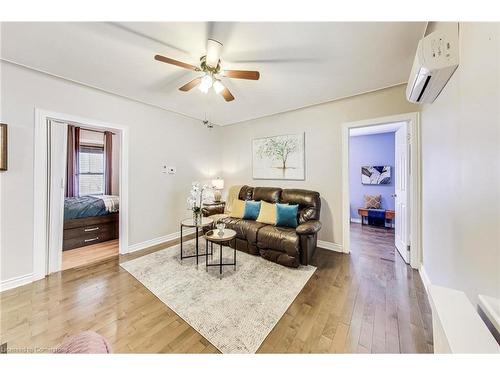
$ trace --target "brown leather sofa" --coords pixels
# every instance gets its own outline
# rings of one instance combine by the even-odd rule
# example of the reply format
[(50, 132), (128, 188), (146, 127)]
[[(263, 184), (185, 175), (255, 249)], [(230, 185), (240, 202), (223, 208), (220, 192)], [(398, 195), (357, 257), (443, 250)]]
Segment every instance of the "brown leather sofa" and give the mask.
[[(281, 227), (261, 223), (256, 221), (227, 217), (221, 219), (227, 227), (236, 231), (237, 235), (235, 243), (237, 249), (255, 255), (259, 255), (268, 260), (290, 267), (297, 267), (301, 264), (305, 265), (309, 264), (317, 245), (317, 233), (321, 229), (320, 216), (321, 202), (319, 192), (299, 189), (283, 189), (275, 187), (253, 187), (245, 185), (240, 189), (238, 199), (247, 200), (265, 201), (271, 203), (280, 203), (299, 204), (297, 228)], [(203, 208), (203, 215), (208, 216), (224, 213), (224, 206), (209, 206)]]

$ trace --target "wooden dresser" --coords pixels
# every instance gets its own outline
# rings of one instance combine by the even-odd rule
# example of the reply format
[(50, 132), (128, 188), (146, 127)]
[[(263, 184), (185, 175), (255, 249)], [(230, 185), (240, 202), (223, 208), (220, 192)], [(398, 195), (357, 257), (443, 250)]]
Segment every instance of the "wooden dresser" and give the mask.
[(119, 234), (119, 213), (113, 213), (113, 214), (68, 220), (64, 222), (63, 245), (63, 251), (81, 247), (118, 238)]

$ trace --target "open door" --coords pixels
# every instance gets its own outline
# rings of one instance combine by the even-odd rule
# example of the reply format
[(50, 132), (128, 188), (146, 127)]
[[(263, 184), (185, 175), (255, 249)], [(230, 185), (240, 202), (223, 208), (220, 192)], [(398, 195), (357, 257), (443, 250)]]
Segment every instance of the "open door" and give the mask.
[(49, 273), (60, 271), (61, 267), (64, 218), (64, 202), (66, 175), (67, 134), (67, 124), (53, 120), (48, 123), (49, 129), (49, 189), (49, 244)]
[(408, 156), (408, 145), (407, 126), (405, 122), (395, 133), (395, 246), (406, 263), (409, 263), (409, 247), (410, 243), (409, 234), (409, 224), (410, 218), (408, 205), (409, 199), (409, 188), (408, 167), (409, 163)]

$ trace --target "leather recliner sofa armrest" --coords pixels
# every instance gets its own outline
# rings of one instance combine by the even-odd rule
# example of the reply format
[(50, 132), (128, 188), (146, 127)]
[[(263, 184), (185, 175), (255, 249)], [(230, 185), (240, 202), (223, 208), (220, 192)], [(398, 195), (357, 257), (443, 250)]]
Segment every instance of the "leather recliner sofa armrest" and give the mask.
[(225, 203), (219, 203), (221, 204), (206, 206), (202, 207), (202, 213), (204, 217), (209, 216), (217, 214), (223, 214), (225, 209)]
[(297, 226), (296, 231), (297, 234), (302, 235), (309, 235), (317, 233), (322, 227), (322, 225), (320, 221), (316, 220), (310, 220)]

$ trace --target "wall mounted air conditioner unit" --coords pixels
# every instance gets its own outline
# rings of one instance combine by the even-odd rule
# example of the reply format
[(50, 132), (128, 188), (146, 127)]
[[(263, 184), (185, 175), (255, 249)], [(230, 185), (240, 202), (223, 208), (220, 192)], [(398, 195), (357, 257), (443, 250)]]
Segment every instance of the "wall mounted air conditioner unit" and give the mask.
[(407, 100), (414, 103), (431, 103), (435, 100), (451, 77), (458, 66), (459, 62), (458, 35), (458, 29), (443, 31), (436, 31), (429, 34), (419, 41), (414, 61), (406, 91)]

